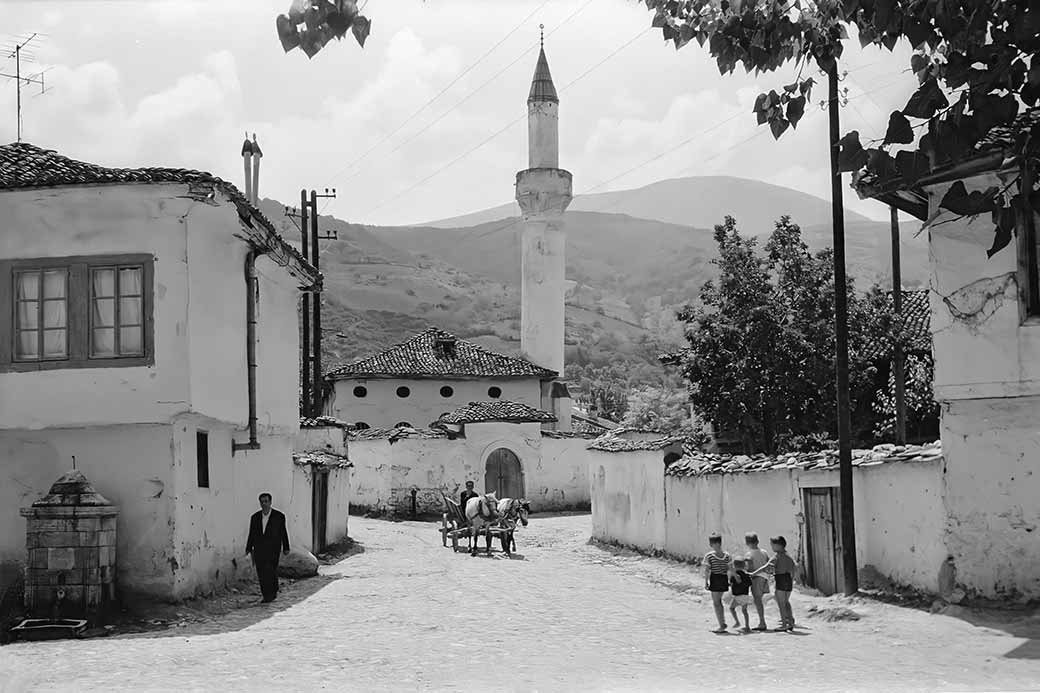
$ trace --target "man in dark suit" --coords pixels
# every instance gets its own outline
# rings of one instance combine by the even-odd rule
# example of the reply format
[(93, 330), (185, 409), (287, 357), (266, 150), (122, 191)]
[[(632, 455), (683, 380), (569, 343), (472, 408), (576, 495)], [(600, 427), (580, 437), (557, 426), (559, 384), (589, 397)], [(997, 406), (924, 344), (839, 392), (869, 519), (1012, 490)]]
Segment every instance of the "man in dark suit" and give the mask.
[(279, 549), (285, 554), (289, 554), (289, 544), (284, 513), (272, 508), (272, 495), (266, 492), (259, 495), (260, 510), (251, 516), (249, 531), (246, 548), (246, 554), (251, 554), (259, 581), (264, 604), (274, 600), (278, 591), (277, 571), (280, 556)]
[(479, 495), (474, 490), (474, 481), (467, 481), (465, 490), (460, 494), (460, 506), (464, 514), (468, 500)]

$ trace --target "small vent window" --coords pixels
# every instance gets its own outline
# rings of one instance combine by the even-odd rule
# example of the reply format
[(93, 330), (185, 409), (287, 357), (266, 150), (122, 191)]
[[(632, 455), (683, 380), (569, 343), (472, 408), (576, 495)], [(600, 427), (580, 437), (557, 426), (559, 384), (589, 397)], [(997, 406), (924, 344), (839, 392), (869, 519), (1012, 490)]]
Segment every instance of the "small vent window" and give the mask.
[(363, 398), (367, 396), (368, 392), (366, 386), (356, 386), (353, 390), (354, 396), (358, 398)]
[(501, 397), (502, 391), (499, 387), (493, 386), (488, 389), (488, 396), (493, 399), (497, 399)]
[(454, 392), (453, 388), (450, 386), (444, 386), (440, 388), (440, 395), (445, 398), (449, 398), (449, 397), (453, 396)]
[(396, 393), (399, 398), (405, 398), (409, 397), (410, 393), (410, 389), (406, 386), (402, 386), (397, 388)]

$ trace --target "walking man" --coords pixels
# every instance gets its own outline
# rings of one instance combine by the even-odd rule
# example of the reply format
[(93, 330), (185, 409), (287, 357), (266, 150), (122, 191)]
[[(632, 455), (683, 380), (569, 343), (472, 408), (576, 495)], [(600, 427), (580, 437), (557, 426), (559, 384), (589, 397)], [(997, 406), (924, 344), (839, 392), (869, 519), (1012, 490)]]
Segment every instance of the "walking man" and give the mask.
[(270, 493), (264, 492), (259, 495), (260, 510), (251, 516), (249, 531), (246, 548), (246, 555), (251, 553), (258, 578), (262, 595), (262, 603), (268, 603), (274, 600), (278, 591), (278, 581), (277, 574), (279, 559), (279, 549), (285, 554), (289, 554), (289, 544), (284, 513), (272, 508), (272, 497)]

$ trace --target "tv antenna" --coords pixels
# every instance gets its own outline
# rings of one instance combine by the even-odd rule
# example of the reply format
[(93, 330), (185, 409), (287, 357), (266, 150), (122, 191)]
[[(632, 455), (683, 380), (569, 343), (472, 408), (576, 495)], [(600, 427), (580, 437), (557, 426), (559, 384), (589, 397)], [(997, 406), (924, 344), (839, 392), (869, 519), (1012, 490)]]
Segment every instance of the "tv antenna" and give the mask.
[(22, 118), (21, 93), (23, 85), (39, 84), (41, 88), (39, 96), (47, 92), (44, 78), (46, 70), (26, 76), (21, 75), (21, 61), (35, 62), (35, 56), (31, 51), (42, 39), (43, 34), (33, 33), (27, 37), (19, 37), (10, 45), (3, 47), (3, 57), (15, 60), (15, 74), (0, 73), (0, 77), (4, 77), (15, 80), (17, 92), (16, 109), (17, 129), (17, 141), (21, 142)]

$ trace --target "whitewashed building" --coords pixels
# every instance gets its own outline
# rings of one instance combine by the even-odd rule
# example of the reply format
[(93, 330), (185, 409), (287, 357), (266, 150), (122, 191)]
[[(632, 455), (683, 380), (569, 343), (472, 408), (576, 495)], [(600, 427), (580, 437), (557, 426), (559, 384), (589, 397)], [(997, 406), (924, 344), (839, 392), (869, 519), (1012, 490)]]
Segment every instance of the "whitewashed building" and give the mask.
[(426, 428), (441, 416), (473, 401), (494, 400), (518, 402), (535, 408), (543, 408), (543, 391), (551, 393), (551, 383), (559, 374), (522, 359), (499, 354), (432, 326), (403, 342), (354, 363), (333, 368), (326, 375), (325, 413), (360, 429), (405, 427)]
[[(911, 189), (900, 181), (860, 180), (860, 194), (891, 204), (925, 222), (929, 238), (931, 319), (935, 364), (934, 393), (941, 406), (941, 429), (945, 466), (941, 490), (946, 519), (940, 541), (946, 552), (955, 583), (970, 593), (986, 597), (1040, 597), (1040, 455), (1040, 273), (1036, 214), (1018, 213), (1013, 241), (989, 258), (986, 252), (994, 243), (994, 225), (990, 213), (964, 218), (938, 207), (953, 185), (962, 182), (967, 193), (1019, 188), (1022, 169), (1011, 151), (1013, 130), (994, 129), (973, 156), (935, 169)], [(1021, 115), (1016, 131), (1040, 125), (1040, 108)]]
[(257, 509), (257, 494), (268, 490), (287, 515), (291, 541), (304, 549), (310, 545), (310, 491), (294, 487), (293, 442), (299, 429), (297, 307), (301, 292), (320, 290), (321, 277), (255, 207), (255, 184), (247, 185), (252, 201), (232, 185), (210, 174), (178, 168), (114, 169), (77, 161), (24, 142), (0, 147), (0, 564), (12, 571), (25, 557), (25, 522), (18, 514), (70, 468), (79, 468), (103, 495), (118, 506), (118, 585), (123, 592), (176, 599), (211, 590), (252, 570), (243, 556), (249, 514)]

